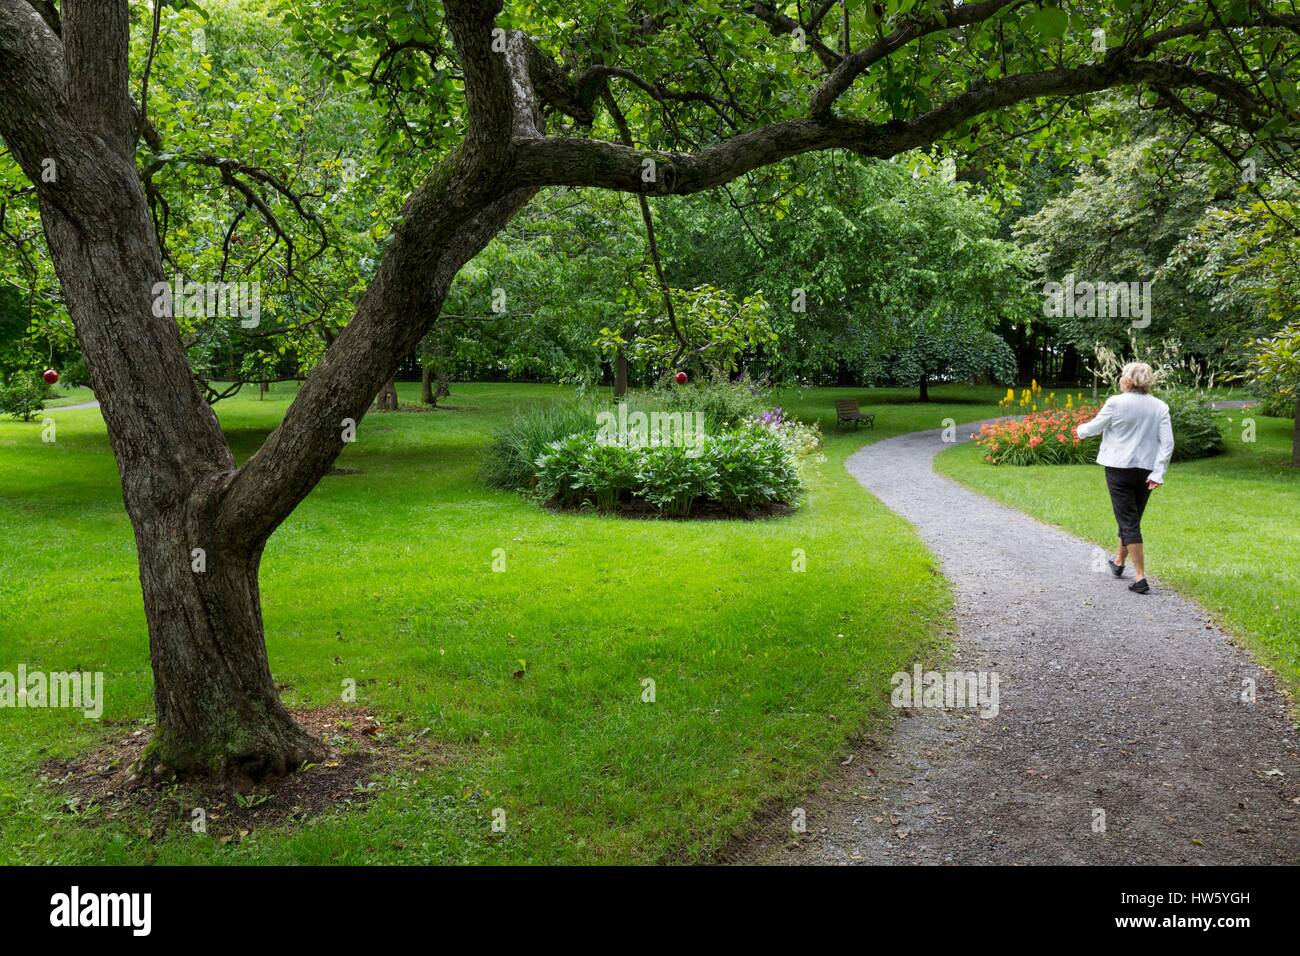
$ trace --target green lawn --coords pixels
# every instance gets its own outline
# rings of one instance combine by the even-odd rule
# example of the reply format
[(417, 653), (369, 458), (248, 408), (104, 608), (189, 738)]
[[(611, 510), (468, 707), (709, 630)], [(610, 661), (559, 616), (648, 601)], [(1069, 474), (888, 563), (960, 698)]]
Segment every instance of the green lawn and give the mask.
[[(932, 560), (906, 524), (865, 493), (841, 467), (846, 455), (870, 439), (994, 414), (995, 389), (936, 389), (933, 405), (902, 404), (911, 391), (809, 390), (775, 396), (787, 410), (830, 426), (833, 399), (853, 396), (878, 413), (876, 431), (829, 438), (825, 463), (812, 467), (806, 504), (795, 516), (761, 522), (675, 522), (547, 513), (516, 495), (488, 490), (477, 478), (483, 444), (514, 408), (566, 394), (555, 386), (458, 385), (449, 411), (369, 415), (339, 464), (358, 473), (328, 476), (269, 543), (263, 563), (262, 591), (272, 667), (291, 707), (334, 704), (346, 677), (359, 682), (359, 706), (451, 745), (454, 760), (425, 775), (389, 776), (368, 809), (338, 812), (305, 826), (259, 831), (224, 847), (183, 827), (153, 844), (131, 822), (98, 820), (93, 809), (70, 812), (38, 777), (44, 760), (77, 754), (104, 737), (140, 727), (152, 710), (147, 641), (130, 530), (122, 509), (116, 470), (97, 409), (56, 411), (58, 442), (42, 444), (40, 424), (0, 421), (0, 670), (104, 670), (105, 720), (97, 722), (58, 710), (0, 710), (0, 863), (238, 862), (242, 863), (641, 862), (706, 860), (772, 801), (805, 792), (841, 752), (845, 741), (885, 712), (890, 672), (944, 654), (949, 593)], [(283, 414), (291, 392), (279, 384), (264, 402), (251, 389), (217, 409), (242, 460)], [(492, 808), (507, 810), (508, 831), (491, 834)], [(641, 703), (642, 679), (656, 681), (657, 702)], [(807, 553), (807, 572), (790, 570), (796, 547)], [(506, 573), (490, 570), (495, 548), (506, 553)], [(403, 401), (416, 402), (416, 385), (402, 386)]]
[[(1227, 443), (1226, 455), (1171, 466), (1166, 485), (1153, 495), (1143, 522), (1148, 570), (1156, 579), (1203, 603), (1265, 663), (1274, 668), (1293, 693), (1300, 689), (1300, 472), (1289, 466), (1292, 422), (1236, 410), (1218, 414)], [(1095, 465), (1011, 467), (985, 464), (977, 447), (968, 443), (944, 451), (936, 460), (936, 469), (983, 493), (1111, 549), (1117, 544), (1116, 530), (1101, 468)], [(1253, 417), (1257, 430), (1255, 443), (1243, 442), (1242, 416)]]
[(87, 386), (66, 387), (62, 385), (57, 385), (52, 388), (49, 396), (45, 402), (45, 409), (51, 409), (91, 402), (95, 400), (94, 392)]

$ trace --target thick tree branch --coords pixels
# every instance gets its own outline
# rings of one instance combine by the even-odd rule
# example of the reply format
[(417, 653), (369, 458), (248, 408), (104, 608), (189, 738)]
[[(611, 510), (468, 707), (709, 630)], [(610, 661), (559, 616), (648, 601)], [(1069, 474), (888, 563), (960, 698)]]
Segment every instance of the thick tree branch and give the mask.
[(820, 61), (826, 70), (833, 70), (841, 61), (840, 55), (828, 47), (817, 35), (822, 19), (837, 0), (824, 4), (825, 9), (805, 26), (780, 12), (767, 3), (760, 0), (751, 5), (749, 9), (753, 15), (764, 22), (774, 36), (787, 35), (801, 36)]
[(501, 8), (501, 0), (444, 0), (446, 21), (454, 42), (463, 73), (469, 124), (466, 136), (467, 153), (499, 161), (503, 158), (504, 145), (515, 130), (515, 104), (518, 93), (508, 73), (506, 33), (495, 26), (495, 18)]
[(0, 0), (0, 133), (29, 181), (35, 184), (42, 182), (45, 160), (55, 156), (54, 141), (74, 135), (73, 127), (62, 117), (66, 107), (62, 44), (36, 10), (24, 0)]
[(51, 30), (57, 35), (61, 33), (61, 19), (53, 0), (28, 0), (45, 21)]
[(1003, 10), (1021, 5), (1027, 0), (986, 0), (980, 3), (966, 4), (949, 9), (944, 16), (905, 23), (867, 47), (843, 57), (812, 98), (809, 113), (817, 116), (829, 111), (835, 100), (870, 66), (921, 36), (983, 22)]
[[(757, 168), (806, 152), (843, 147), (861, 155), (884, 158), (936, 141), (962, 123), (981, 114), (1035, 98), (1091, 94), (1115, 86), (1149, 83), (1171, 88), (1198, 87), (1233, 103), (1241, 114), (1239, 119), (1245, 129), (1259, 124), (1259, 108), (1243, 85), (1228, 77), (1177, 65), (1114, 57), (1095, 65), (1011, 75), (975, 86), (938, 107), (908, 121), (877, 124), (826, 115), (778, 123), (731, 137), (694, 153), (644, 151), (610, 143), (563, 137), (521, 143), (514, 174), (518, 181), (545, 185), (596, 186), (632, 193), (687, 194), (719, 186)], [(643, 175), (647, 158), (655, 161), (655, 177), (648, 182)]]

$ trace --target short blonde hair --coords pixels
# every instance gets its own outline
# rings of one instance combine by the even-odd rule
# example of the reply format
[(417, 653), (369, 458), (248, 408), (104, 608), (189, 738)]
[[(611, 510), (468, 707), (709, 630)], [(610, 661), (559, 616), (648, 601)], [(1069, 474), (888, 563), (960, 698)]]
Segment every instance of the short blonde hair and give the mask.
[(1155, 377), (1152, 369), (1147, 363), (1139, 362), (1130, 362), (1123, 367), (1120, 378), (1121, 388), (1126, 381), (1130, 390), (1145, 394), (1149, 393), (1154, 384)]

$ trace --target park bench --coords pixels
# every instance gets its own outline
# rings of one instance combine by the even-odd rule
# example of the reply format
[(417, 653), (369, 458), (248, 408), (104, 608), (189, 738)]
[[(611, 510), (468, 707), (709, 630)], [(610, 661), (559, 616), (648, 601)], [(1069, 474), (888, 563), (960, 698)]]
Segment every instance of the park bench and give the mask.
[(850, 399), (835, 401), (836, 413), (836, 429), (843, 425), (851, 424), (856, 429), (860, 423), (865, 422), (869, 427), (874, 427), (874, 414), (864, 414), (861, 410), (857, 401)]

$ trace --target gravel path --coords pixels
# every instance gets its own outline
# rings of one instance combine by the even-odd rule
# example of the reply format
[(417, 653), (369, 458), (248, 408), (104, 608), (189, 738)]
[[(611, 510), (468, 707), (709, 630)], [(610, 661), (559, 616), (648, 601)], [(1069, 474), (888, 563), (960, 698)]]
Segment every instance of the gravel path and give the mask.
[[(939, 431), (910, 434), (869, 445), (849, 458), (846, 466), (867, 489), (914, 524), (954, 587), (959, 634), (954, 668), (999, 674), (999, 714), (986, 720), (971, 710), (900, 710), (880, 743), (863, 742), (822, 790), (803, 799), (807, 832), (793, 835), (790, 808), (782, 808), (729, 856), (737, 862), (835, 864), (1069, 864), (1300, 863), (1300, 760), (1296, 729), (1272, 680), (1196, 605), (1163, 588), (1154, 574), (1152, 594), (1136, 596), (1106, 570), (1095, 571), (1094, 546), (957, 485), (932, 471), (932, 457), (944, 447)], [(1242, 702), (1244, 680), (1256, 683), (1256, 703)], [(1158, 571), (1160, 544), (1152, 541), (1153, 565)], [(963, 439), (977, 426), (960, 427)]]

